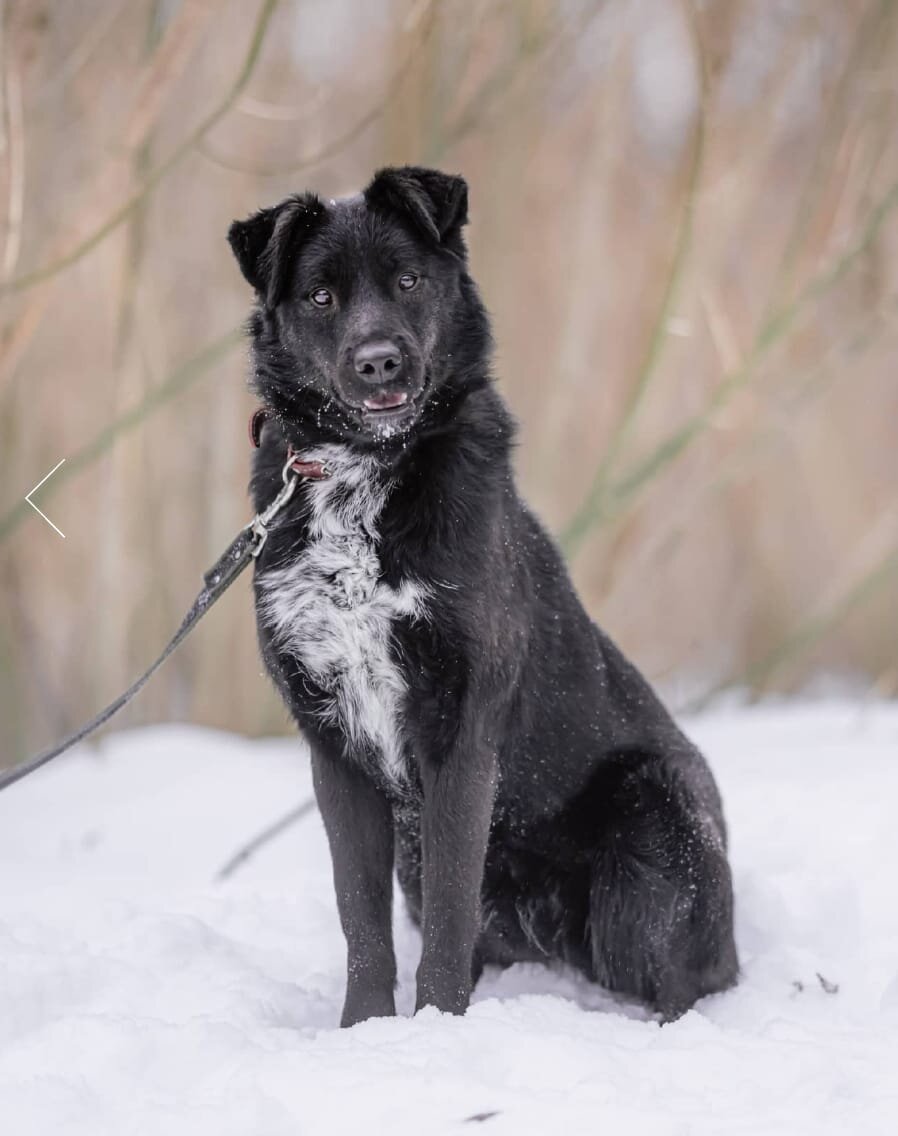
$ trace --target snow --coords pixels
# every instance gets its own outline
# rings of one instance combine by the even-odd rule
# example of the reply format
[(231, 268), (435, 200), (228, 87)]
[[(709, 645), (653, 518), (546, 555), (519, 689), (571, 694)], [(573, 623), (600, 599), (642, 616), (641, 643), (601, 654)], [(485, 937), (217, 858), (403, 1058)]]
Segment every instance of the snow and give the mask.
[(410, 1012), (418, 942), (400, 906), (396, 915), (401, 1017), (338, 1030), (344, 960), (321, 821), (314, 812), (223, 882), (215, 875), (237, 846), (310, 794), (308, 767), (299, 741), (256, 741), (184, 727), (163, 727), (110, 736), (98, 749), (83, 749), (0, 796), (0, 1092), (4, 1131), (19, 1136), (131, 1134), (268, 1136), (318, 1134), (562, 1133), (691, 1134), (890, 1134), (898, 1131), (898, 911), (894, 873), (898, 862), (898, 705), (827, 703), (719, 711), (686, 724), (709, 755), (723, 791), (731, 829), (743, 978), (736, 990), (706, 999), (679, 1021), (665, 1026), (571, 975), (529, 965), (485, 975), (466, 1018)]

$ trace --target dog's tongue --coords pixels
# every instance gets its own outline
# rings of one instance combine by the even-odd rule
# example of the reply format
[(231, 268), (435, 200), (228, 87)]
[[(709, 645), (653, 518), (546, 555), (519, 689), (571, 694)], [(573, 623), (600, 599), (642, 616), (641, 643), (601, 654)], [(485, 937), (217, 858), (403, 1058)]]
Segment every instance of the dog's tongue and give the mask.
[(382, 392), (364, 400), (364, 405), (367, 410), (382, 410), (395, 408), (405, 404), (408, 396), (405, 392)]

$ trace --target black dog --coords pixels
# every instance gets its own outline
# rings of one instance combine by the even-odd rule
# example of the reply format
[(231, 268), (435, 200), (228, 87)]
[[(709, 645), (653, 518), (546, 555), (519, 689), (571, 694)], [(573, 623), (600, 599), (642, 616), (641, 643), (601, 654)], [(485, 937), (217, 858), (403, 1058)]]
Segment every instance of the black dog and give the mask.
[(348, 982), (342, 1024), (395, 1013), (391, 916), (393, 867), (424, 938), (416, 1003), (463, 1013), (483, 964), (560, 959), (613, 990), (641, 998), (669, 1019), (736, 980), (732, 890), (719, 794), (702, 756), (676, 727), (644, 679), (585, 614), (557, 550), (516, 492), (510, 462), (514, 426), (491, 379), (489, 321), (466, 266), (467, 187), (461, 178), (410, 166), (379, 171), (362, 195), (325, 204), (313, 195), (296, 196), (231, 227), (229, 242), (259, 301), (251, 321), (255, 389), (269, 412), (251, 484), (258, 509), (268, 505), (280, 487), (288, 444), (309, 470), (264, 548), (254, 582), (264, 660), (311, 748), (315, 790), (330, 842), (338, 908), (348, 947)]

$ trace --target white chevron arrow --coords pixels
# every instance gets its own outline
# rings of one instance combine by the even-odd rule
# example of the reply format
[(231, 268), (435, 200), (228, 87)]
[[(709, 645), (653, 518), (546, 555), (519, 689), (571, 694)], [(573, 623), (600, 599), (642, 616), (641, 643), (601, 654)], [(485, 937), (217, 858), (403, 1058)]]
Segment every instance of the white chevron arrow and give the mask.
[(34, 503), (30, 498), (64, 463), (66, 459), (64, 457), (41, 481), (37, 483), (25, 498), (26, 502), (65, 540), (65, 535)]

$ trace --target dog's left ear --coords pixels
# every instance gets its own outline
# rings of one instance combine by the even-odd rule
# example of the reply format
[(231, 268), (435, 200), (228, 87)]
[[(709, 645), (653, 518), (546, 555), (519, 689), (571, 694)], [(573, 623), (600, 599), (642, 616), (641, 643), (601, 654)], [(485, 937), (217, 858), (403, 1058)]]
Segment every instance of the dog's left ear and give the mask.
[(378, 170), (365, 192), (365, 198), (370, 207), (392, 210), (405, 215), (425, 237), (461, 257), (467, 255), (461, 231), (468, 219), (467, 208), (467, 184), (462, 177), (427, 168), (407, 166)]
[(277, 306), (285, 291), (291, 267), (303, 240), (325, 216), (325, 207), (313, 193), (290, 197), (276, 206), (260, 210), (246, 220), (233, 222), (228, 233), (228, 240), (244, 276), (270, 310)]

